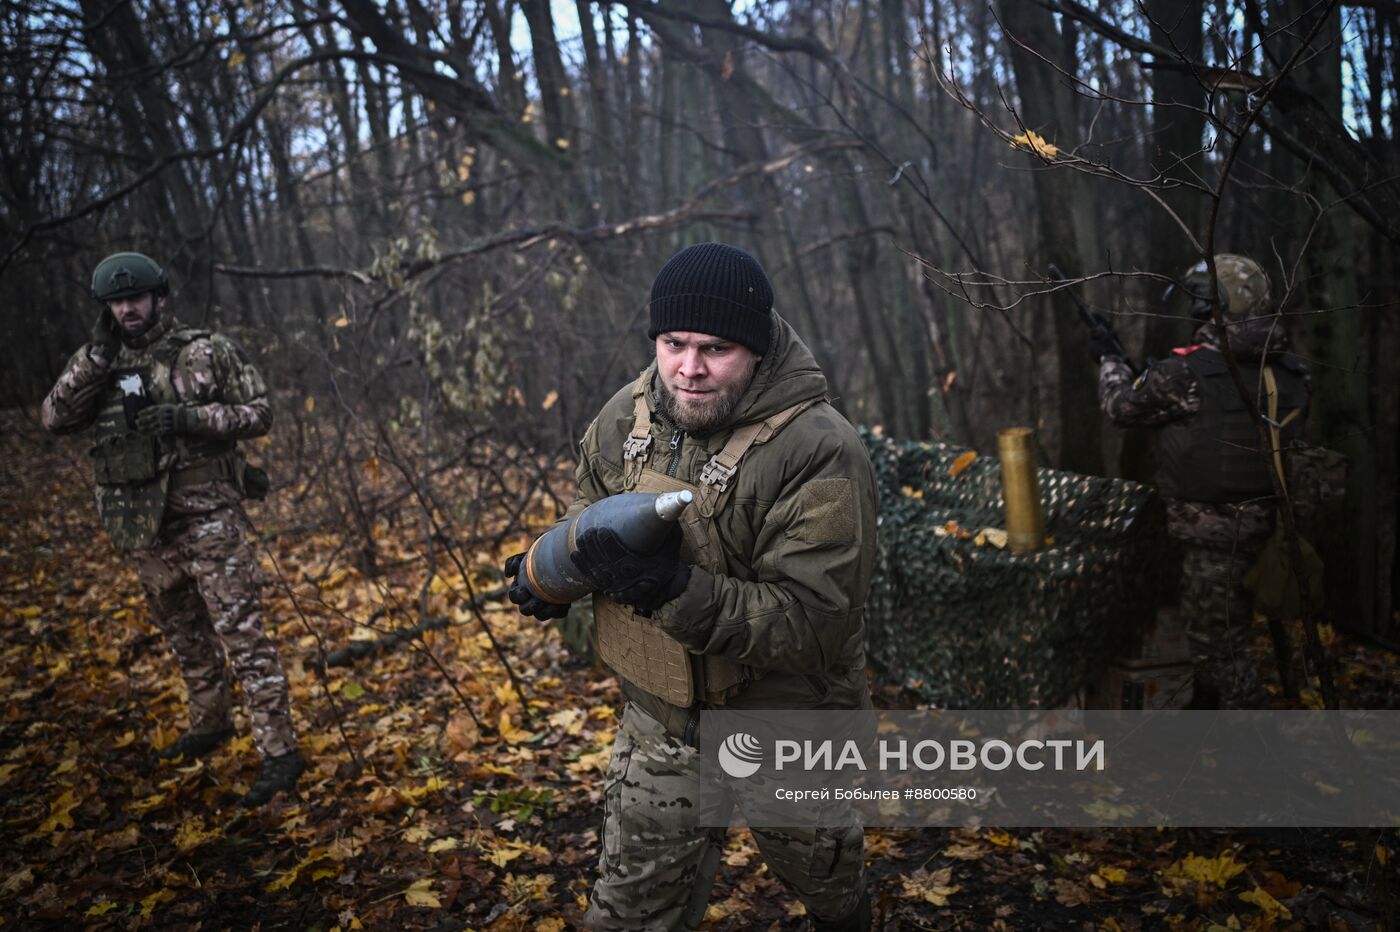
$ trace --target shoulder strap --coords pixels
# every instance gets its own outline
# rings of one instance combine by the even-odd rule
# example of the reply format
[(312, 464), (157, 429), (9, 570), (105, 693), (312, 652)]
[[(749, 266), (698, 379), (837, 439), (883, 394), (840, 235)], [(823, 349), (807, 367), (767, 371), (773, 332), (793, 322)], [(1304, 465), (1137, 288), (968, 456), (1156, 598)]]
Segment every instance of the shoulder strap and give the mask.
[(825, 399), (813, 398), (800, 402), (773, 415), (762, 421), (742, 425), (733, 431), (721, 451), (710, 458), (701, 471), (698, 507), (700, 514), (707, 517), (713, 517), (720, 497), (728, 488), (742, 459), (751, 447), (768, 441), (799, 414)]
[(182, 348), (198, 339), (211, 337), (213, 331), (181, 327), (168, 333), (152, 347), (152, 355), (164, 365), (172, 367)]
[(623, 456), (624, 464), (623, 491), (629, 491), (635, 486), (649, 457), (653, 441), (650, 431), (650, 413), (646, 400), (647, 374), (645, 370), (639, 377), (633, 388), (634, 409), (632, 426), (628, 437), (624, 442)]
[(1280, 422), (1278, 418), (1279, 393), (1273, 366), (1266, 364), (1263, 368), (1263, 376), (1265, 383), (1268, 401), (1268, 420), (1274, 464), (1282, 491), (1287, 495), (1286, 475), (1282, 458), (1281, 439), (1281, 430), (1299, 415), (1301, 409), (1294, 409)]

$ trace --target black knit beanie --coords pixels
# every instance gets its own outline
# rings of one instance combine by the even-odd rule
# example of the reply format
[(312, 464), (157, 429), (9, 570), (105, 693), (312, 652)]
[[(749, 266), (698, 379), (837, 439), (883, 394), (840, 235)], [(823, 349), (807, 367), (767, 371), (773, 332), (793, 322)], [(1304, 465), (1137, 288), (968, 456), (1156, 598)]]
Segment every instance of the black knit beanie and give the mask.
[(769, 347), (773, 294), (771, 284), (757, 259), (741, 249), (721, 243), (708, 242), (690, 246), (673, 256), (658, 273), (651, 290), (649, 337), (653, 339), (665, 332), (700, 332), (740, 343), (759, 355), (764, 355)]

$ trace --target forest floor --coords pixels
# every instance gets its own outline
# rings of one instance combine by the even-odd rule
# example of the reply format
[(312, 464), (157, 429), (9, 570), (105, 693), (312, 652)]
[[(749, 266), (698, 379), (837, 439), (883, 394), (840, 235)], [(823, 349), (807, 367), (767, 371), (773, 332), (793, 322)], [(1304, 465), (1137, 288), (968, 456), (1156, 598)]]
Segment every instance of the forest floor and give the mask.
[[(307, 521), (316, 503), (285, 490), (251, 509), (266, 577), (267, 625), (287, 665), (301, 744), (311, 763), (297, 793), (249, 813), (231, 803), (256, 774), (257, 756), (240, 718), (241, 737), (202, 761), (155, 764), (152, 753), (181, 734), (185, 698), (172, 656), (148, 622), (137, 579), (98, 531), (83, 438), (44, 437), (31, 418), (10, 412), (0, 424), (0, 857), (0, 929), (49, 927), (201, 929), (444, 929), (555, 930), (578, 927), (596, 866), (602, 778), (622, 704), (615, 679), (572, 658), (553, 629), (522, 620), (503, 603), (470, 598), (500, 586), (497, 566), (524, 539), (517, 535), (454, 564), (405, 521), (375, 524), (381, 572), (369, 577), (352, 566), (353, 547), (338, 531)], [(1393, 840), (1372, 831), (1067, 830), (870, 830), (866, 840), (880, 929), (1367, 929), (1390, 927), (1396, 907)], [(803, 929), (801, 910), (766, 871), (747, 831), (731, 831), (706, 929)], [(1338, 636), (1334, 645), (1351, 705), (1364, 707), (1369, 694), (1395, 682), (1394, 658)], [(326, 653), (424, 618), (449, 620), (420, 644), (360, 659), (351, 667), (319, 667)], [(377, 462), (366, 462), (365, 482), (386, 481)], [(500, 657), (506, 656), (524, 692), (518, 695)]]

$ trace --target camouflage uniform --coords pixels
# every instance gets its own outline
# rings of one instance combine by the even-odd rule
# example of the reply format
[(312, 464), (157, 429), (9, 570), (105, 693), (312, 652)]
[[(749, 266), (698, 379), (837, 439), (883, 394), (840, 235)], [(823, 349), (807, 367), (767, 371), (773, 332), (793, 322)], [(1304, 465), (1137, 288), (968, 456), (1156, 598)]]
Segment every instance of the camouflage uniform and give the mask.
[[(1166, 498), (1168, 534), (1181, 545), (1182, 561), (1180, 604), (1186, 617), (1247, 624), (1250, 618), (1250, 598), (1242, 587), (1242, 579), (1274, 526), (1274, 505), (1271, 499), (1236, 503), (1214, 503)], [(1108, 356), (1100, 365), (1098, 392), (1102, 408), (1116, 426), (1124, 428), (1153, 428), (1197, 414), (1200, 404), (1199, 385), (1179, 354), (1154, 363), (1135, 380), (1126, 361)], [(1198, 345), (1219, 348), (1207, 326), (1198, 333)]]
[[(1272, 493), (1238, 501), (1200, 501), (1165, 495), (1169, 536), (1180, 545), (1181, 568), (1178, 604), (1190, 631), (1205, 648), (1198, 658), (1209, 678), (1227, 686), (1241, 680), (1223, 667), (1237, 668), (1253, 617), (1252, 598), (1244, 588), (1244, 579), (1274, 529), (1276, 508)], [(1208, 322), (1197, 330), (1194, 345), (1175, 349), (1170, 357), (1152, 363), (1136, 380), (1125, 360), (1107, 355), (1100, 364), (1098, 395), (1103, 409), (1117, 427), (1163, 429), (1199, 415), (1202, 409), (1201, 382), (1187, 357), (1202, 351), (1219, 352), (1223, 346), (1216, 327)], [(1228, 321), (1230, 347), (1247, 381), (1266, 355), (1273, 359), (1284, 345), (1276, 315)], [(1159, 473), (1159, 485), (1171, 486), (1164, 478)], [(1242, 701), (1253, 702), (1259, 698), (1257, 693)]]
[[(235, 343), (217, 334), (186, 330), (166, 316), (138, 338), (126, 338), (112, 363), (86, 345), (72, 357), (42, 406), (44, 427), (56, 433), (76, 432), (95, 423), (114, 370), (139, 369), (150, 371), (189, 412), (191, 446), (179, 442), (168, 456), (161, 481), (166, 490), (163, 507), (139, 520), (157, 522), (145, 547), (130, 548), (157, 627), (168, 637), (177, 658), (189, 697), (192, 735), (222, 731), (231, 725), (231, 682), (238, 679), (251, 717), (254, 740), (264, 757), (278, 757), (297, 749), (290, 715), (287, 679), (273, 644), (263, 632), (259, 571), (249, 541), (251, 527), (241, 506), (242, 492), (236, 466), (225, 474), (211, 474), (208, 459), (194, 458), (195, 441), (223, 444), (231, 451), (235, 440), (264, 435), (273, 420), (262, 377)], [(112, 509), (113, 487), (98, 484), (97, 496), (104, 516)]]
[[(877, 503), (873, 467), (854, 429), (824, 401), (827, 383), (809, 350), (787, 323), (773, 315), (771, 346), (729, 422), (708, 434), (689, 434), (668, 423), (652, 391), (655, 363), (605, 405), (582, 441), (577, 495), (563, 521), (570, 520), (592, 502), (645, 485), (647, 477), (694, 484), (737, 430), (800, 404), (801, 413), (744, 457), (713, 519), (725, 569), (714, 572), (696, 563), (684, 591), (646, 620), (682, 643), (705, 672), (694, 703), (677, 705), (621, 676), (626, 705), (607, 772), (600, 875), (592, 893), (587, 923), (597, 929), (676, 929), (696, 927), (704, 916), (726, 831), (702, 827), (691, 800), (712, 795), (714, 785), (726, 787), (733, 804), (744, 809), (743, 788), (706, 764), (695, 748), (706, 739), (693, 731), (702, 705), (739, 709), (869, 709), (871, 702), (864, 652), (864, 606), (873, 570)], [(849, 807), (824, 813), (819, 828), (752, 829), (768, 868), (798, 896), (814, 920), (834, 923), (858, 910), (865, 888), (862, 826)], [(652, 440), (650, 457), (629, 484), (626, 441), (639, 424)], [(716, 659), (741, 665), (743, 682), (718, 699), (708, 691)], [(648, 413), (637, 418), (639, 397)]]
[[(690, 802), (699, 781), (743, 791), (742, 781), (730, 781), (702, 753), (671, 734), (655, 719), (630, 702), (624, 710), (606, 777), (599, 880), (594, 889), (587, 920), (590, 928), (664, 930), (697, 928), (703, 919), (724, 846), (727, 829), (703, 826), (701, 812)], [(833, 809), (823, 814), (809, 813), (814, 827), (750, 828), (767, 867), (794, 891), (810, 911), (843, 916), (853, 908), (864, 887), (863, 830), (842, 803), (824, 803)]]

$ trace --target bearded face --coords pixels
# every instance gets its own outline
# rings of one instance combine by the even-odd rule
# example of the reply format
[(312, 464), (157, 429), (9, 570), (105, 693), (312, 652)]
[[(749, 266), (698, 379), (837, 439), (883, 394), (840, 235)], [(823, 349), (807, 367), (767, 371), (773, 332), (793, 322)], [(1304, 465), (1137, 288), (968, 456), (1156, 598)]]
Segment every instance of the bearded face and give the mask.
[(689, 433), (708, 433), (725, 422), (749, 385), (761, 357), (743, 345), (707, 334), (692, 332), (665, 332), (655, 338), (662, 411), (677, 426)]

